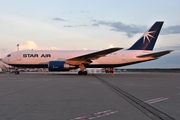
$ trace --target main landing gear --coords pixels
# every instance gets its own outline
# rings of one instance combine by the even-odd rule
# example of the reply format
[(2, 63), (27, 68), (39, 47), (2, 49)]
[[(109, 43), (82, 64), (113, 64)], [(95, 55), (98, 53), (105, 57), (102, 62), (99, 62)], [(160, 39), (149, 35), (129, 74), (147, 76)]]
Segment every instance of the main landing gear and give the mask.
[(105, 72), (108, 73), (114, 73), (114, 68), (105, 68)]
[(87, 75), (87, 71), (84, 70), (86, 69), (84, 65), (85, 64), (81, 64), (79, 65), (80, 71), (77, 73), (80, 75)]
[(79, 71), (78, 74), (81, 75), (87, 75), (87, 71)]
[(85, 64), (80, 64), (79, 67), (81, 69), (78, 73), (78, 75), (87, 75), (87, 71), (84, 70), (86, 69), (84, 65)]
[(14, 72), (16, 75), (20, 73), (18, 69), (16, 68)]

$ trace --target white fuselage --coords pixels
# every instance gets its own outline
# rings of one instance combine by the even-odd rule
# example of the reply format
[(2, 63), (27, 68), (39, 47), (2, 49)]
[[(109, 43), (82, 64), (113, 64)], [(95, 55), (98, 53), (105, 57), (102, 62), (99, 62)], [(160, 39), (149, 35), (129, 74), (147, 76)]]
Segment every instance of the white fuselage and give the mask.
[[(14, 66), (18, 66), (23, 67), (32, 66), (36, 67), (40, 67), (40, 65), (48, 65), (49, 61), (64, 61), (68, 59), (87, 54), (95, 52), (96, 51), (80, 50), (76, 51), (72, 50), (32, 50), (30, 51), (18, 51), (10, 54), (7, 57), (3, 58), (3, 62), (4, 62), (7, 64)], [(101, 57), (95, 60), (91, 60), (94, 61), (88, 66), (90, 67), (94, 65), (98, 65), (98, 67), (111, 67), (109, 66), (115, 67), (127, 65), (145, 61), (153, 60), (155, 58), (139, 58), (135, 56), (137, 56), (149, 53), (152, 51), (133, 50), (119, 50), (119, 51), (109, 54), (103, 57)]]

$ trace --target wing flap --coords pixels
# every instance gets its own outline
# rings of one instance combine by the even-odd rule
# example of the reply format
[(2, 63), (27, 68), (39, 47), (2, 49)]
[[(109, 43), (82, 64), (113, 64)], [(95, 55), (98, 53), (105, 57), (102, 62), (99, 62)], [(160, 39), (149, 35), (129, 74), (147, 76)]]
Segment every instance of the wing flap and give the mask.
[(149, 57), (158, 58), (167, 54), (171, 53), (173, 50), (168, 50), (164, 51), (153, 53), (142, 55), (137, 56), (138, 58), (142, 58)]

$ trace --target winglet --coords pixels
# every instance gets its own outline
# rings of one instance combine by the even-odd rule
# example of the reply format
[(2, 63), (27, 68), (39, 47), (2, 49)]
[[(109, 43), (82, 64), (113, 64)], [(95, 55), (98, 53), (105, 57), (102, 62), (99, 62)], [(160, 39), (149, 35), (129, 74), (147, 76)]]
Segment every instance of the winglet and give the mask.
[(162, 21), (159, 21), (155, 22), (153, 26), (147, 31), (143, 34), (143, 35), (135, 44), (131, 46), (128, 50), (148, 50), (152, 51), (153, 49), (159, 34), (161, 29), (164, 22)]

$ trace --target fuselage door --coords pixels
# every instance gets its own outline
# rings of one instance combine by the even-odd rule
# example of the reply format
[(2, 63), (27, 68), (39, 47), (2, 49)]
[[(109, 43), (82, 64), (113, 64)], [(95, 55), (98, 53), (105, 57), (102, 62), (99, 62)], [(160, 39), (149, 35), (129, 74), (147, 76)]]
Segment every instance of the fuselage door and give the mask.
[(21, 61), (21, 53), (18, 53), (17, 56), (17, 61)]

